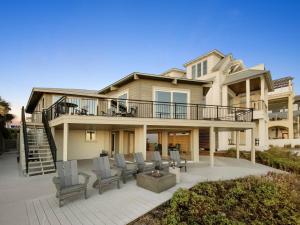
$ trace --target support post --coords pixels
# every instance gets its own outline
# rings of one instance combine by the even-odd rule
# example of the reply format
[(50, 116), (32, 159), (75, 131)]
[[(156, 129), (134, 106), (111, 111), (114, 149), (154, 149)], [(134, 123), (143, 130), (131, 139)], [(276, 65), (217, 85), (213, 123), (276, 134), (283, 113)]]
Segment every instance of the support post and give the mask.
[(240, 157), (240, 131), (236, 131), (236, 158), (239, 159)]
[(142, 127), (135, 128), (135, 152), (142, 152), (144, 158), (146, 161), (146, 152), (147, 130), (147, 125), (143, 125)]
[(255, 141), (254, 134), (254, 130), (252, 127), (251, 132), (251, 161), (254, 165), (255, 163)]
[(69, 136), (68, 138), (69, 134), (69, 125), (68, 123), (64, 123), (63, 126), (63, 158), (62, 156), (63, 161), (67, 161), (68, 159), (67, 155), (68, 153), (68, 142)]
[(214, 167), (214, 160), (215, 144), (215, 129), (214, 127), (210, 127), (210, 166), (213, 167)]
[(161, 136), (162, 152), (162, 156), (164, 157), (168, 157), (168, 133), (167, 131), (163, 131), (161, 132)]
[(194, 128), (191, 132), (191, 152), (192, 160), (195, 162), (199, 162), (199, 130), (198, 128)]
[[(261, 92), (260, 101), (261, 99), (264, 103), (265, 101), (265, 78), (263, 77), (260, 78), (261, 84)], [(262, 107), (263, 110), (263, 105), (261, 105)]]
[(246, 107), (249, 108), (250, 108), (250, 79), (247, 79), (246, 82)]
[(118, 147), (119, 153), (123, 154), (124, 152), (124, 130), (119, 130)]

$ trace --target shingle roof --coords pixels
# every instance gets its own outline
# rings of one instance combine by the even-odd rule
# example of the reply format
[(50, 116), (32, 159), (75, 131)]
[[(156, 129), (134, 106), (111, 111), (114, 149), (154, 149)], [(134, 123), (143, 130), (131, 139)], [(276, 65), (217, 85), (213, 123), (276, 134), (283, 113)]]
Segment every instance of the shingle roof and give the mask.
[(273, 81), (274, 90), (275, 89), (289, 86), (289, 81), (294, 79), (293, 77), (289, 76), (281, 78), (274, 80)]

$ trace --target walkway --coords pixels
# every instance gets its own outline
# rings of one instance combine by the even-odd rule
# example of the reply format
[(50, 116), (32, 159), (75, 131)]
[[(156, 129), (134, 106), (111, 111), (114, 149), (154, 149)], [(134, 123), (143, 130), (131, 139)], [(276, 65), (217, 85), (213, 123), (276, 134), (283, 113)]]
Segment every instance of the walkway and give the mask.
[[(125, 224), (139, 217), (167, 200), (171, 198), (172, 194), (180, 187), (189, 188), (199, 182), (208, 181), (230, 179), (252, 175), (258, 175), (263, 174), (276, 169), (257, 164), (253, 166), (249, 161), (217, 157), (215, 162), (216, 166), (213, 168), (209, 168), (209, 157), (205, 156), (200, 156), (201, 162), (197, 164), (190, 164), (187, 173), (181, 173), (181, 183), (165, 192), (158, 194), (151, 192), (136, 186), (135, 181), (131, 179), (126, 185), (122, 184), (120, 191), (115, 188), (109, 189), (101, 195), (94, 189), (91, 186), (95, 178), (93, 177), (89, 184), (89, 197), (87, 200), (81, 199), (75, 199), (61, 208), (58, 207), (57, 201), (54, 196), (55, 190), (51, 180), (54, 174), (48, 175), (25, 178), (20, 176), (18, 172), (18, 166), (15, 155), (8, 155), (0, 156), (0, 225), (24, 225), (49, 224), (53, 225), (76, 224)], [(79, 162), (80, 171), (90, 172), (90, 161), (84, 160)]]

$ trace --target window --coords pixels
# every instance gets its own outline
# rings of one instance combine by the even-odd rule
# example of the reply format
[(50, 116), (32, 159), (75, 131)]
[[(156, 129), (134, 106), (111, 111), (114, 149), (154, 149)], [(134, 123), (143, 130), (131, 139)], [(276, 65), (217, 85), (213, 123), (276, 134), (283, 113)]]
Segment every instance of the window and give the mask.
[(87, 130), (86, 132), (86, 136), (85, 134), (86, 141), (90, 141), (89, 142), (97, 140), (96, 139), (96, 131), (92, 130)]
[(196, 73), (196, 65), (193, 65), (192, 68), (192, 79), (195, 79)]
[[(158, 118), (172, 118), (183, 119), (187, 118), (187, 111), (188, 105), (187, 107), (188, 99), (188, 93), (186, 92), (170, 91), (156, 91), (155, 94), (155, 101), (158, 101), (162, 103), (155, 103), (155, 116)], [(178, 103), (179, 104), (174, 104), (174, 103)]]
[(160, 91), (156, 91), (155, 101), (162, 102), (162, 103), (156, 103), (156, 106), (155, 104), (156, 111), (155, 116), (159, 118), (170, 118), (171, 116), (171, 105), (167, 103), (163, 103), (164, 102), (170, 102), (171, 104), (171, 94), (170, 92)]
[(201, 63), (198, 63), (197, 66), (197, 77), (201, 77), (202, 74), (200, 73), (202, 72), (201, 69)]
[(207, 60), (203, 61), (203, 75), (206, 75), (207, 73)]
[(81, 108), (87, 111), (85, 112), (89, 115), (94, 115), (98, 114), (96, 113), (97, 111), (96, 100), (92, 99), (82, 99), (81, 102)]

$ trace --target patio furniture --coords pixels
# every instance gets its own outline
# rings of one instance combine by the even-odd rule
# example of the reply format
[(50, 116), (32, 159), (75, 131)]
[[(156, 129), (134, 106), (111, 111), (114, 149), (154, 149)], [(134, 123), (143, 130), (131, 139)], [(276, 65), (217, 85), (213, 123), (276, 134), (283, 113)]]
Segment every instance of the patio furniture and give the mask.
[(178, 150), (172, 150), (174, 151), (170, 151), (170, 157), (171, 163), (175, 163), (175, 166), (181, 169), (181, 168), (185, 168), (185, 172), (187, 172), (187, 163), (186, 159), (181, 159), (180, 154)]
[[(87, 198), (87, 186), (89, 179), (90, 176), (84, 173), (80, 172), (79, 173), (77, 167), (77, 163), (76, 159), (71, 161), (62, 161), (56, 162), (58, 177), (54, 177), (53, 179), (53, 183), (54, 183), (57, 190), (56, 195), (56, 196), (59, 200), (59, 207), (63, 206), (64, 200), (68, 198), (70, 198), (74, 196), (84, 194), (86, 200)], [(84, 183), (80, 183), (79, 180), (79, 175), (83, 176), (84, 180)]]
[(154, 192), (159, 193), (168, 189), (176, 185), (176, 176), (173, 174), (165, 172), (153, 172), (155, 173), (149, 172), (145, 172), (147, 173), (139, 173), (137, 176), (137, 186), (141, 187)]
[(124, 154), (116, 153), (115, 156), (115, 163), (117, 168), (121, 169), (122, 172), (121, 175), (124, 185), (126, 183), (127, 179), (129, 176), (133, 176), (135, 177), (137, 173), (138, 169), (136, 164), (134, 163), (129, 163), (127, 164), (124, 157)]
[(112, 169), (111, 170), (108, 156), (104, 156), (102, 157), (94, 158), (93, 161), (93, 170), (92, 170), (95, 174), (97, 178), (93, 185), (94, 188), (99, 188), (99, 195), (100, 193), (101, 195), (103, 186), (106, 186), (116, 182), (118, 189), (120, 188), (120, 183), (121, 171), (117, 169)]
[(138, 172), (140, 172), (153, 171), (155, 168), (155, 164), (152, 162), (145, 162), (143, 156), (144, 155), (140, 152), (134, 154), (134, 158), (137, 164), (138, 168)]
[(155, 164), (155, 168), (161, 170), (163, 170), (169, 167), (169, 162), (164, 160), (162, 160), (161, 156), (159, 151), (154, 151), (153, 153), (153, 157), (152, 161), (153, 160)]

